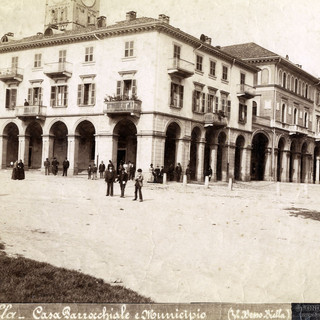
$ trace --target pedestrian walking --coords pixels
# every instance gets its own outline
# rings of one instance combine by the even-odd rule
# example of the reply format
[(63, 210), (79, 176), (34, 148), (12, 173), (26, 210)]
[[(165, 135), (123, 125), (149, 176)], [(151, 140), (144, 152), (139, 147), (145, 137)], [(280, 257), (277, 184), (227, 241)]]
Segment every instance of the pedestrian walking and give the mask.
[(44, 160), (45, 175), (49, 175), (50, 173), (50, 162), (48, 158), (46, 158), (45, 162)]
[(21, 159), (20, 159), (17, 165), (17, 176), (18, 180), (22, 180), (26, 178), (25, 177), (24, 165)]
[(115, 168), (113, 163), (110, 159), (109, 162), (107, 166), (107, 168), (108, 172), (111, 167), (114, 171), (115, 169)]
[(89, 164), (87, 171), (88, 173), (88, 179), (91, 179), (92, 173), (92, 166)]
[(70, 164), (67, 158), (65, 158), (65, 160), (63, 162), (63, 176), (67, 176), (67, 172)]
[(106, 171), (105, 176), (105, 180), (107, 184), (107, 189), (106, 196), (113, 196), (113, 187), (116, 176), (115, 170), (111, 167)]
[(11, 179), (16, 180), (18, 179), (18, 167), (17, 169), (18, 164), (18, 160), (16, 160), (13, 164), (12, 174)]
[(134, 163), (130, 163), (129, 168), (129, 178), (130, 180), (134, 180), (135, 174), (135, 167)]
[(92, 180), (96, 180), (97, 178), (97, 173), (98, 169), (95, 163), (94, 162), (92, 169)]
[(175, 169), (176, 177), (176, 181), (179, 182), (180, 182), (182, 172), (182, 168), (180, 163), (178, 163)]
[(52, 163), (51, 162), (52, 168), (52, 173), (55, 175), (59, 174), (58, 173), (58, 169), (59, 163), (55, 157), (54, 156)]
[(134, 197), (133, 201), (137, 200), (137, 196), (139, 192), (139, 201), (142, 202), (143, 200), (142, 194), (143, 178), (144, 180), (142, 173), (142, 169), (138, 169), (137, 171), (137, 175), (135, 179), (135, 190)]
[(128, 180), (128, 174), (124, 168), (123, 168), (119, 174), (117, 178), (118, 181), (120, 185), (121, 194), (120, 197), (124, 198), (124, 194), (126, 185)]
[(99, 166), (99, 171), (100, 179), (104, 177), (105, 167), (105, 165), (102, 160)]

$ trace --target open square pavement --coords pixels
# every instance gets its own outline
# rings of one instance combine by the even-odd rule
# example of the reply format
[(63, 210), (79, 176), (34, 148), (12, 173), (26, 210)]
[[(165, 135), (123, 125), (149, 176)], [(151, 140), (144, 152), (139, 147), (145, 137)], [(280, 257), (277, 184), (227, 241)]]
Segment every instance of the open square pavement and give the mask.
[(63, 177), (59, 176), (46, 176), (38, 171), (26, 171), (26, 180), (18, 181), (11, 180), (11, 170), (0, 170), (0, 242), (5, 243), (7, 255), (21, 255), (28, 258), (83, 272), (105, 280), (110, 283), (119, 283), (158, 302), (229, 302), (268, 303), (304, 301), (313, 302), (319, 300), (320, 276), (320, 185), (280, 184), (269, 182), (235, 183), (231, 191), (225, 183), (211, 183), (208, 189), (198, 184), (185, 186), (174, 182), (163, 185), (145, 183), (143, 188), (144, 202), (133, 202), (134, 185), (131, 180), (126, 187), (126, 198), (120, 198), (119, 184), (115, 183), (115, 197), (106, 197), (106, 185), (104, 180), (88, 180), (85, 175)]

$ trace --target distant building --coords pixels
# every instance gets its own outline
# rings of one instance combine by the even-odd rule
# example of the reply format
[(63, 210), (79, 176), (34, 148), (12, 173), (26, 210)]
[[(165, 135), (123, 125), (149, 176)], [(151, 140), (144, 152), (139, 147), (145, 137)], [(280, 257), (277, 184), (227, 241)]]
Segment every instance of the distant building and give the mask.
[(236, 56), (247, 62), (260, 68), (255, 83), (257, 96), (252, 101), (252, 128), (251, 179), (264, 180), (272, 180), (290, 182), (319, 182), (320, 148), (320, 93), (319, 80), (302, 69), (301, 65), (292, 64), (288, 56), (284, 58), (254, 43), (247, 43), (221, 48), (226, 52)]
[[(306, 181), (317, 180), (314, 173), (317, 167), (315, 160), (319, 153), (317, 142), (315, 122), (319, 122), (315, 97), (319, 96), (317, 79), (283, 58), (274, 54), (266, 59), (265, 64), (245, 56), (245, 46), (238, 52), (231, 47), (221, 48), (212, 45), (209, 37), (203, 35), (198, 39), (170, 25), (169, 17), (160, 13), (158, 19), (138, 17), (134, 11), (127, 12), (125, 20), (109, 26), (105, 17), (99, 16), (99, 1), (47, 0), (44, 33), (14, 41), (10, 35), (3, 36), (0, 45), (0, 164), (2, 168), (9, 166), (11, 161), (22, 158), (28, 168), (42, 168), (45, 159), (56, 157), (61, 165), (66, 156), (70, 162), (70, 169), (76, 174), (86, 169), (89, 163), (111, 160), (118, 165), (122, 161), (131, 161), (146, 172), (151, 164), (168, 167), (180, 162), (184, 170), (190, 164), (192, 180), (202, 180), (209, 164), (213, 171), (212, 181), (227, 180), (229, 176), (242, 181), (257, 180)], [(285, 73), (289, 83), (297, 81), (300, 94), (290, 89), (283, 89), (277, 77), (283, 78)], [(291, 123), (294, 112), (298, 114), (296, 123)], [(305, 120), (308, 126), (302, 129)], [(246, 52), (253, 52), (250, 46)], [(25, 98), (30, 105), (24, 105)]]

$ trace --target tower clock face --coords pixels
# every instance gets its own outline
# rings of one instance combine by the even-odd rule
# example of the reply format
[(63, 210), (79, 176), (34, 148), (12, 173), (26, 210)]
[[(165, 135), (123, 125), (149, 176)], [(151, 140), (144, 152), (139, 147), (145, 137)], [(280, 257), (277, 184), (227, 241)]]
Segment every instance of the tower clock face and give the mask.
[(85, 6), (90, 7), (91, 7), (95, 4), (95, 0), (82, 0), (82, 2)]

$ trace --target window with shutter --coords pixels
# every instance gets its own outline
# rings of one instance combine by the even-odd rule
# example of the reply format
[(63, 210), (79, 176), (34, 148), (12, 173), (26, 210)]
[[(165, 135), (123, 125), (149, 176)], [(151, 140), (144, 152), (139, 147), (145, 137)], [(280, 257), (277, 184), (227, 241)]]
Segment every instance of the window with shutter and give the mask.
[(52, 107), (56, 106), (56, 88), (57, 87), (53, 86), (51, 88), (51, 98), (50, 96), (51, 105)]
[(95, 104), (95, 85), (93, 82), (91, 85), (91, 100), (90, 104), (93, 105)]
[(28, 100), (29, 104), (31, 104), (32, 106), (33, 102), (33, 93), (32, 95), (33, 91), (32, 93), (32, 88), (29, 88), (28, 91)]
[(184, 92), (184, 88), (181, 84), (180, 86), (180, 108), (184, 107), (183, 106), (183, 100)]
[(202, 99), (201, 104), (201, 111), (203, 114), (205, 110), (205, 106), (206, 98), (205, 100), (206, 94), (204, 93), (202, 93), (202, 97), (201, 101)]
[(79, 84), (78, 87), (77, 101), (78, 105), (84, 104), (83, 103), (82, 99), (83, 93), (83, 84)]
[(227, 107), (228, 105), (227, 110), (227, 116), (230, 117), (231, 115), (231, 102), (229, 99), (227, 102)]
[(117, 81), (117, 88), (116, 91), (117, 89), (116, 94), (117, 97), (121, 97), (121, 93), (122, 81)]
[(220, 98), (216, 97), (215, 106), (215, 113), (218, 113), (219, 105), (219, 99)]

